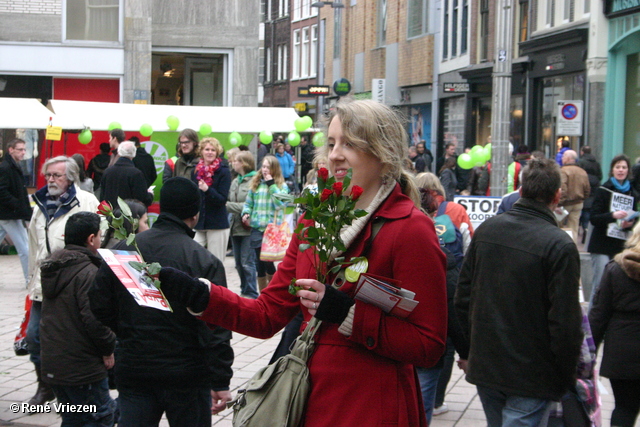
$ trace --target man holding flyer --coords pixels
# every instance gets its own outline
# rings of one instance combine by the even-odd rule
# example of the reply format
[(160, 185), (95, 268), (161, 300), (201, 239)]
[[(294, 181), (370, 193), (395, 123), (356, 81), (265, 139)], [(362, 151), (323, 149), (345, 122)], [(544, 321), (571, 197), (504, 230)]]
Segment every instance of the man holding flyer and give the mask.
[[(233, 351), (230, 346), (231, 333), (225, 329), (207, 325), (193, 316), (182, 306), (173, 306), (173, 312), (141, 306), (104, 262), (97, 274), (94, 287), (90, 293), (91, 307), (96, 317), (115, 332), (120, 344), (116, 350), (115, 380), (119, 393), (121, 426), (157, 425), (165, 412), (171, 426), (211, 426), (211, 413), (217, 413), (225, 408), (226, 402), (230, 400), (229, 383), (232, 376)], [(160, 195), (160, 214), (152, 229), (136, 234), (136, 241), (144, 261), (182, 270), (193, 276), (205, 278), (217, 285), (227, 287), (223, 264), (193, 239), (193, 228), (197, 222), (200, 205), (200, 194), (196, 184), (186, 178), (174, 177), (165, 182)], [(124, 242), (115, 245), (114, 250), (135, 250)]]

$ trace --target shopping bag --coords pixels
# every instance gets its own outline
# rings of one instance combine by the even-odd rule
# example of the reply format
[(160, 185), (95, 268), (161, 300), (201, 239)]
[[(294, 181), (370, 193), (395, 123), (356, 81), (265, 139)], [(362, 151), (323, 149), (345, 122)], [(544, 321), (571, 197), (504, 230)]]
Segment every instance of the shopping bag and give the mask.
[(27, 329), (29, 321), (32, 302), (28, 294), (25, 299), (25, 313), (23, 318), (19, 329), (14, 340), (14, 351), (16, 355), (20, 356), (24, 355), (28, 355), (27, 343), (26, 338)]
[(283, 259), (291, 239), (291, 232), (288, 223), (285, 221), (278, 225), (275, 221), (268, 224), (264, 232), (263, 237), (260, 255), (260, 260), (269, 262), (280, 261)]

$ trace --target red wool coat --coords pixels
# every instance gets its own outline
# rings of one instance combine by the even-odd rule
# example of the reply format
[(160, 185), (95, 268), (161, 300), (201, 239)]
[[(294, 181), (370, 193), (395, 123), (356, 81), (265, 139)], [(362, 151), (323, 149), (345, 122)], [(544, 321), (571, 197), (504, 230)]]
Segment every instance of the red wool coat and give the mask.
[[(401, 286), (414, 292), (419, 303), (407, 320), (391, 316), (374, 306), (356, 300), (352, 335), (348, 338), (338, 332), (338, 325), (324, 322), (315, 337), (316, 347), (308, 363), (311, 377), (311, 390), (303, 423), (304, 427), (345, 426), (427, 426), (413, 364), (430, 368), (437, 362), (444, 350), (447, 317), (445, 269), (445, 257), (440, 249), (433, 224), (397, 187), (373, 216), (387, 219), (369, 249), (369, 273), (402, 281)], [(298, 298), (287, 293), (291, 278), (315, 278), (311, 248), (301, 254), (298, 250), (299, 240), (294, 236), (285, 257), (270, 284), (256, 300), (242, 298), (225, 288), (212, 285), (209, 307), (202, 316), (204, 320), (249, 336), (268, 338), (283, 328), (301, 308)], [(371, 233), (371, 221), (350, 246), (346, 256), (360, 256)], [(348, 282), (339, 289), (352, 295), (355, 285)], [(308, 311), (303, 307), (305, 326), (310, 317)]]

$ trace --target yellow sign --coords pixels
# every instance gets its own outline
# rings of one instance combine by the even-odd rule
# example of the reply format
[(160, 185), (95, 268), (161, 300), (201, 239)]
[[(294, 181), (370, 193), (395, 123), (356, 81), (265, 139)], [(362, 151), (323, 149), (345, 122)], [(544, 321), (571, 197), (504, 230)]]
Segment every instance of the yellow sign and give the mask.
[(48, 126), (46, 129), (46, 134), (45, 139), (50, 140), (57, 141), (61, 140), (62, 132), (62, 127), (58, 127)]
[(298, 103), (294, 103), (294, 109), (299, 112), (306, 112), (308, 108), (307, 108), (308, 106), (306, 102), (296, 102)]

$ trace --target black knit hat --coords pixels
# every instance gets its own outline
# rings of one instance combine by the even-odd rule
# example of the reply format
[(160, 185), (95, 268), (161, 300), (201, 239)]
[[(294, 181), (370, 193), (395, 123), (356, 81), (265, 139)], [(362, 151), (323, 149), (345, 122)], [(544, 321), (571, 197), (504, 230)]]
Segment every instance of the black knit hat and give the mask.
[(195, 216), (200, 211), (201, 199), (200, 191), (196, 184), (190, 180), (183, 177), (175, 177), (166, 181), (163, 185), (160, 194), (160, 212), (170, 213), (176, 216), (180, 219), (185, 219)]

